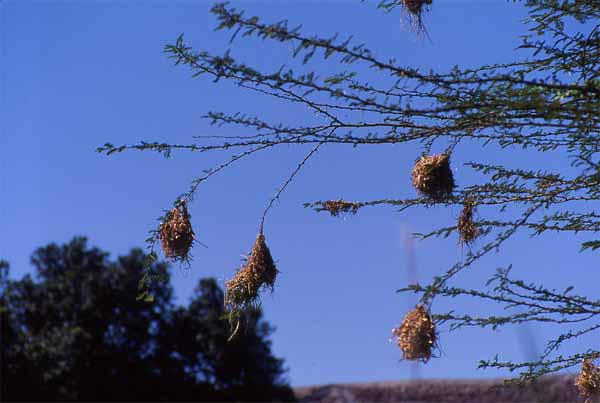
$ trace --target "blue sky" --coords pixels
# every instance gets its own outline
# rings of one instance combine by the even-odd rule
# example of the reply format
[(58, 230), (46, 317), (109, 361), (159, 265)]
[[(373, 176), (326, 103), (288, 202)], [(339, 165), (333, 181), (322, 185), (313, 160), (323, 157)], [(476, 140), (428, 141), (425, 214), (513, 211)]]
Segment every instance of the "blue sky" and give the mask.
[[(210, 110), (241, 111), (279, 122), (296, 124), (312, 117), (306, 111), (203, 77), (192, 79), (186, 68), (173, 66), (161, 49), (182, 33), (194, 48), (222, 53), (228, 45), (229, 34), (215, 31), (209, 1), (20, 1), (0, 0), (1, 79), (0, 140), (1, 204), (0, 257), (9, 260), (14, 278), (30, 271), (29, 256), (35, 248), (51, 242), (66, 242), (76, 235), (88, 236), (91, 244), (111, 252), (114, 257), (142, 244), (157, 218), (201, 171), (221, 162), (224, 155), (176, 153), (169, 160), (150, 152), (130, 152), (108, 157), (93, 152), (106, 141), (115, 144), (136, 143), (141, 140), (189, 143), (194, 135), (247, 133), (232, 129), (211, 127), (201, 116)], [(269, 215), (264, 233), (281, 272), (275, 293), (262, 299), (267, 319), (278, 328), (272, 339), (274, 352), (286, 360), (292, 385), (410, 379), (415, 376), (433, 378), (498, 377), (505, 373), (477, 370), (477, 362), (501, 352), (501, 359), (527, 359), (555, 329), (532, 326), (520, 331), (511, 327), (495, 331), (471, 329), (451, 333), (441, 328), (442, 356), (418, 367), (400, 361), (400, 351), (387, 339), (414, 299), (394, 292), (409, 281), (406, 235), (451, 223), (460, 212), (456, 209), (436, 208), (399, 213), (388, 207), (368, 209), (355, 217), (335, 218), (303, 208), (302, 202), (340, 198), (361, 200), (412, 197), (408, 173), (419, 150), (415, 144), (365, 148), (323, 147), (287, 190)], [(286, 18), (307, 33), (350, 34), (384, 58), (395, 57), (401, 64), (436, 70), (513, 60), (525, 13), (522, 5), (502, 0), (454, 0), (437, 3), (426, 20), (432, 41), (419, 40), (402, 25), (397, 11), (387, 15), (375, 9), (372, 1), (234, 1), (234, 5), (273, 22)], [(203, 184), (190, 210), (197, 237), (209, 248), (196, 247), (191, 270), (173, 270), (173, 282), (179, 302), (186, 302), (199, 278), (211, 276), (222, 282), (230, 277), (254, 241), (260, 215), (270, 197), (308, 149), (283, 148), (251, 157)], [(559, 289), (574, 284), (581, 293), (591, 295), (600, 279), (591, 253), (578, 254), (578, 244), (586, 237), (548, 235), (532, 241), (525, 233), (508, 242), (502, 252), (489, 256), (458, 278), (462, 286), (480, 287), (496, 268), (513, 262), (516, 275), (526, 280), (540, 280)], [(474, 178), (461, 164), (470, 160), (525, 166), (549, 164), (568, 171), (564, 158), (482, 148), (475, 144), (458, 148), (453, 158), (459, 185)], [(424, 282), (454, 263), (463, 253), (453, 238), (415, 243), (414, 254), (419, 279)], [(290, 54), (289, 46), (253, 41), (236, 41), (232, 51), (247, 63), (275, 70)], [(493, 312), (497, 308), (481, 306), (471, 300), (436, 301), (438, 310)], [(565, 353), (592, 347), (588, 338), (565, 349)], [(336, 64), (316, 62), (315, 69), (325, 73)]]

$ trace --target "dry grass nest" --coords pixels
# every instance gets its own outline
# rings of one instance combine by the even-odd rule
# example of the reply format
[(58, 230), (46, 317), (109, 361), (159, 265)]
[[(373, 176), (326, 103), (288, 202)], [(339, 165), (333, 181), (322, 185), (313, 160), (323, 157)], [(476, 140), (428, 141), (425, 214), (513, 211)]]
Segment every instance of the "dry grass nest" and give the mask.
[(177, 260), (188, 260), (190, 250), (194, 240), (194, 233), (190, 221), (190, 216), (187, 211), (186, 204), (182, 202), (167, 213), (164, 220), (161, 224), (159, 230), (159, 237), (161, 244), (161, 248), (166, 258)]
[(411, 173), (412, 183), (416, 190), (429, 197), (435, 201), (439, 201), (451, 195), (455, 185), (453, 175), (450, 166), (450, 156), (446, 153), (428, 156), (421, 156), (416, 162)]
[(419, 15), (423, 12), (425, 7), (432, 4), (432, 0), (402, 0), (402, 6), (403, 6), (405, 10), (414, 15)]
[(274, 262), (269, 249), (266, 244), (264, 235), (259, 233), (248, 258), (245, 265), (229, 280), (225, 284), (226, 291), (225, 296), (225, 304), (231, 309), (238, 309), (247, 306), (255, 301), (258, 297), (259, 292), (262, 287), (269, 288), (273, 290), (277, 272)]
[(464, 204), (463, 208), (458, 218), (457, 227), (459, 235), (459, 243), (469, 245), (479, 236), (480, 232), (478, 228), (474, 223), (473, 219), (473, 215), (475, 210), (475, 205), (471, 200), (467, 200)]
[(427, 35), (427, 31), (423, 21), (422, 15), (428, 8), (428, 6), (432, 4), (432, 0), (402, 0), (402, 7), (404, 11), (406, 20), (407, 20), (411, 28), (419, 34), (423, 34)]
[(333, 216), (337, 216), (341, 213), (349, 213), (356, 214), (359, 208), (358, 203), (346, 202), (341, 200), (335, 201), (326, 201), (322, 203), (322, 208), (327, 211)]
[(400, 326), (392, 330), (393, 337), (396, 337), (396, 342), (402, 351), (404, 359), (412, 361), (418, 360), (426, 362), (431, 358), (433, 349), (436, 342), (436, 333), (434, 324), (431, 316), (428, 310), (420, 303), (416, 308), (408, 312), (405, 316)]
[(581, 397), (585, 399), (585, 402), (592, 402), (594, 398), (600, 398), (600, 367), (596, 367), (591, 359), (584, 359), (580, 371), (575, 383)]

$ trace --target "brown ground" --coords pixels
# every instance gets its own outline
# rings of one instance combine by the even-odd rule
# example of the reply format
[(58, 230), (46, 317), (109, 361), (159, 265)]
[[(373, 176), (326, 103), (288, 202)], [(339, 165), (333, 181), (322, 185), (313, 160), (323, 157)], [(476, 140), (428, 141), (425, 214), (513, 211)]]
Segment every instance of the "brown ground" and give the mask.
[(367, 383), (361, 384), (340, 384), (295, 388), (295, 393), (300, 402), (348, 403), (353, 402), (402, 402), (406, 403), (439, 402), (455, 403), (462, 402), (494, 403), (507, 402), (579, 402), (574, 384), (574, 378), (569, 376), (556, 376), (539, 379), (535, 384), (523, 387), (496, 387), (502, 382), (498, 380), (427, 380)]

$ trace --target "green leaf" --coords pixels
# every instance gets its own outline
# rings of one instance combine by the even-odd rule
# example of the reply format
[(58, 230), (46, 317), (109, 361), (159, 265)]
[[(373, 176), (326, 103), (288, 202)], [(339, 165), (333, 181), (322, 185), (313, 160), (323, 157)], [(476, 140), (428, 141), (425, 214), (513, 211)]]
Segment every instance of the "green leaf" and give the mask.
[(147, 255), (146, 256), (144, 262), (144, 267), (148, 267), (152, 265), (153, 262), (157, 260), (157, 254), (154, 252), (152, 252)]
[(585, 250), (587, 249), (591, 249), (592, 251), (597, 249), (600, 248), (600, 241), (598, 240), (594, 241), (590, 241), (582, 243), (582, 248), (581, 246), (580, 252)]
[(343, 81), (342, 80), (339, 76), (333, 76), (324, 80), (325, 83), (334, 84), (338, 84)]

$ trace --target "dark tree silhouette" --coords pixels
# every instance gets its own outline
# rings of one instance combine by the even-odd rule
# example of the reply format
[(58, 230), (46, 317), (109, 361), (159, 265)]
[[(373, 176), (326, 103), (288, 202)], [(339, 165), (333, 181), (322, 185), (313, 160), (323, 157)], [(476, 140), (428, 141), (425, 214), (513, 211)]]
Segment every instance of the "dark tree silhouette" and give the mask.
[(129, 254), (111, 262), (106, 252), (88, 246), (85, 238), (76, 238), (64, 245), (51, 244), (36, 250), (31, 260), (36, 270), (35, 278), (28, 274), (19, 280), (8, 279), (8, 263), (0, 262), (0, 309), (2, 329), (2, 400), (43, 401), (55, 400), (112, 401), (166, 400), (181, 401), (248, 401), (293, 400), (293, 394), (286, 382), (283, 361), (271, 355), (269, 336), (274, 329), (263, 320), (261, 310), (255, 310), (235, 342), (227, 343), (228, 325), (223, 319), (223, 293), (213, 278), (201, 280), (189, 306), (174, 306), (173, 291), (169, 283), (169, 266), (161, 262), (152, 262), (153, 304), (136, 300), (139, 279), (143, 274), (147, 257), (140, 249), (132, 249)]

